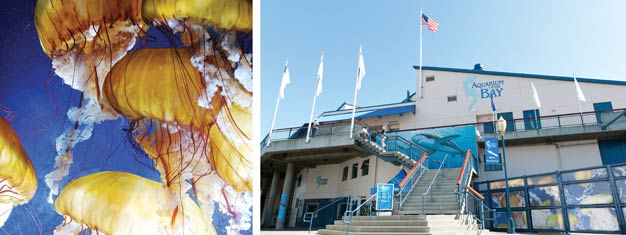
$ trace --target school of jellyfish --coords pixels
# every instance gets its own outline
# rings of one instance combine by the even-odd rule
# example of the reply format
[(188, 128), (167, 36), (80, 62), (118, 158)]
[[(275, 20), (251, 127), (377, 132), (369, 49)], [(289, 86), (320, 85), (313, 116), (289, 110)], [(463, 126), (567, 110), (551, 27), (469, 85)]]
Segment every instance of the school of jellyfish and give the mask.
[(26, 203), (33, 197), (36, 191), (38, 182), (33, 165), (30, 159), (23, 148), (17, 135), (10, 125), (4, 118), (0, 116), (0, 227), (2, 227), (11, 213), (13, 207)]
[[(251, 46), (252, 24), (252, 0), (38, 0), (35, 7), (34, 22), (42, 49), (50, 59), (53, 72), (67, 85), (81, 93), (80, 104), (67, 110), (67, 119), (75, 124), (65, 130), (55, 139), (56, 151), (53, 169), (42, 178), (49, 190), (48, 201), (64, 221), (54, 229), (54, 234), (79, 234), (87, 230), (92, 234), (217, 234), (212, 219), (215, 212), (231, 215), (225, 230), (229, 234), (237, 234), (251, 227), (252, 205), (252, 50)], [(132, 147), (152, 162), (151, 167), (160, 173), (160, 181), (154, 181), (128, 172), (102, 171), (76, 178), (65, 184), (75, 157), (73, 151), (76, 145), (90, 139), (95, 126), (105, 120), (128, 119), (127, 135)], [(37, 177), (29, 159), (8, 123), (0, 118), (0, 229), (14, 206), (28, 202), (37, 189)], [(149, 46), (148, 30), (152, 28), (165, 36), (169, 47), (157, 48)]]

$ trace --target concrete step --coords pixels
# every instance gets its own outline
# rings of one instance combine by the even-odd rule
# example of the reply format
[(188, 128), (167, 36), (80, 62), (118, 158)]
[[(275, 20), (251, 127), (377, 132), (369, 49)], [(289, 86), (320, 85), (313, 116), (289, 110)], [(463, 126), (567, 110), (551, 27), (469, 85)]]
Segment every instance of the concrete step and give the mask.
[[(432, 205), (426, 204), (424, 208), (428, 211), (435, 210), (458, 210), (458, 206), (454, 205), (449, 205), (445, 204), (441, 205)], [(400, 209), (403, 211), (421, 211), (423, 207), (419, 206), (404, 206)]]
[[(426, 215), (444, 214), (453, 215), (451, 214), (456, 214), (460, 211), (457, 209), (455, 210), (427, 210), (425, 211)], [(405, 215), (420, 215), (422, 214), (422, 210), (421, 209), (419, 210), (410, 210), (412, 211), (406, 210), (402, 210), (398, 212), (398, 214)]]
[[(431, 233), (427, 232), (349, 232), (348, 235), (431, 235)], [(332, 230), (322, 229), (317, 231), (317, 234), (328, 235), (346, 235), (345, 230), (343, 231), (336, 231)]]
[(404, 220), (419, 220), (424, 221), (424, 218), (420, 218), (419, 216), (411, 215), (392, 215), (388, 216), (355, 216), (351, 219), (354, 221), (377, 221)]
[[(357, 226), (353, 225), (349, 227), (351, 232), (429, 232), (429, 226)], [(345, 231), (348, 229), (348, 225), (327, 225), (326, 230)]]
[[(458, 203), (455, 201), (439, 201), (431, 202), (428, 198), (423, 204), (426, 208), (429, 208), (435, 206), (446, 206), (458, 208)], [(406, 202), (402, 205), (404, 209), (405, 208), (416, 207), (420, 208), (422, 207), (422, 202), (420, 201), (416, 202)]]
[[(424, 220), (381, 220), (377, 221), (357, 220), (353, 220), (352, 222), (352, 226), (426, 226), (428, 225), (428, 221)], [(343, 221), (339, 220), (335, 220), (334, 223), (336, 225), (344, 225)]]

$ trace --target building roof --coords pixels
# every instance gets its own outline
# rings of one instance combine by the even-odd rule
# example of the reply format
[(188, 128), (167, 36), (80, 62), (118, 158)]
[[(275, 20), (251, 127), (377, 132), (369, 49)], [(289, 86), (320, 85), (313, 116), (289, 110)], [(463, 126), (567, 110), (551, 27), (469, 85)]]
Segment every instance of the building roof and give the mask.
[[(523, 73), (502, 72), (494, 71), (489, 71), (478, 69), (468, 69), (448, 68), (440, 67), (422, 66), (423, 70), (454, 72), (462, 73), (479, 74), (499, 76), (505, 76), (518, 77), (538, 79), (555, 80), (562, 81), (573, 81), (573, 77), (554, 76), (548, 75), (527, 74)], [(604, 80), (600, 79), (582, 78), (577, 77), (578, 82), (593, 83), (615, 85), (622, 85), (626, 86), (626, 81)], [(420, 66), (412, 66), (416, 70), (420, 68)]]
[[(407, 113), (415, 111), (415, 102), (406, 102), (402, 101), (404, 102), (396, 103), (379, 105), (363, 107), (357, 107), (355, 111), (355, 118), (359, 119), (364, 118), (390, 115)], [(341, 109), (334, 111), (328, 111), (323, 113), (318, 116), (318, 122), (325, 122), (347, 120), (351, 119), (352, 115), (352, 109)]]

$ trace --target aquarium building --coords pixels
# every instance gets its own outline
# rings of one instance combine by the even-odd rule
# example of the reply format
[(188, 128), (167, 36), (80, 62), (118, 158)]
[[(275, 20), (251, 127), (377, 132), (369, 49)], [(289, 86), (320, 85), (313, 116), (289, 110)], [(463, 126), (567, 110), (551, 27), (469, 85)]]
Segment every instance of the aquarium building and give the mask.
[[(396, 103), (356, 107), (356, 126), (351, 129), (352, 105), (345, 103), (318, 116), (319, 125), (314, 125), (307, 143), (307, 125), (275, 129), (270, 139), (266, 137), (261, 144), (262, 227), (281, 228), (285, 227), (322, 228), (320, 234), (334, 234), (331, 230), (360, 229), (368, 231), (366, 226), (341, 218), (350, 214), (362, 219), (390, 214), (400, 219), (404, 216), (439, 215), (470, 215), (481, 228), (506, 231), (511, 217), (517, 231), (540, 232), (544, 231), (625, 234), (626, 193), (626, 82), (587, 78), (569, 77), (490, 71), (478, 64), (470, 69), (433, 67), (422, 66), (422, 78), (416, 65), (417, 91)], [(380, 195), (374, 197), (379, 183), (394, 184), (393, 209), (377, 211), (373, 203)], [(507, 162), (511, 216), (507, 212), (503, 165), (504, 155)], [(497, 120), (501, 117), (507, 125), (502, 137), (497, 129)], [(436, 234), (438, 227), (431, 221), (430, 232)], [(389, 232), (403, 232), (397, 225)], [(421, 231), (426, 229), (418, 226), (409, 231)]]

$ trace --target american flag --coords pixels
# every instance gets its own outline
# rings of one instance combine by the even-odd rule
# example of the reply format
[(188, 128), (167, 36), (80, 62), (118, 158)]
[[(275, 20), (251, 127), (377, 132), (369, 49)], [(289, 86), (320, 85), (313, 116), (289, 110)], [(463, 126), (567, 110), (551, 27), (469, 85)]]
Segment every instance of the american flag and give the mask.
[(422, 25), (426, 25), (428, 29), (434, 32), (438, 32), (438, 29), (439, 23), (433, 19), (432, 19), (428, 17), (424, 14), (422, 14), (422, 21), (421, 19)]

